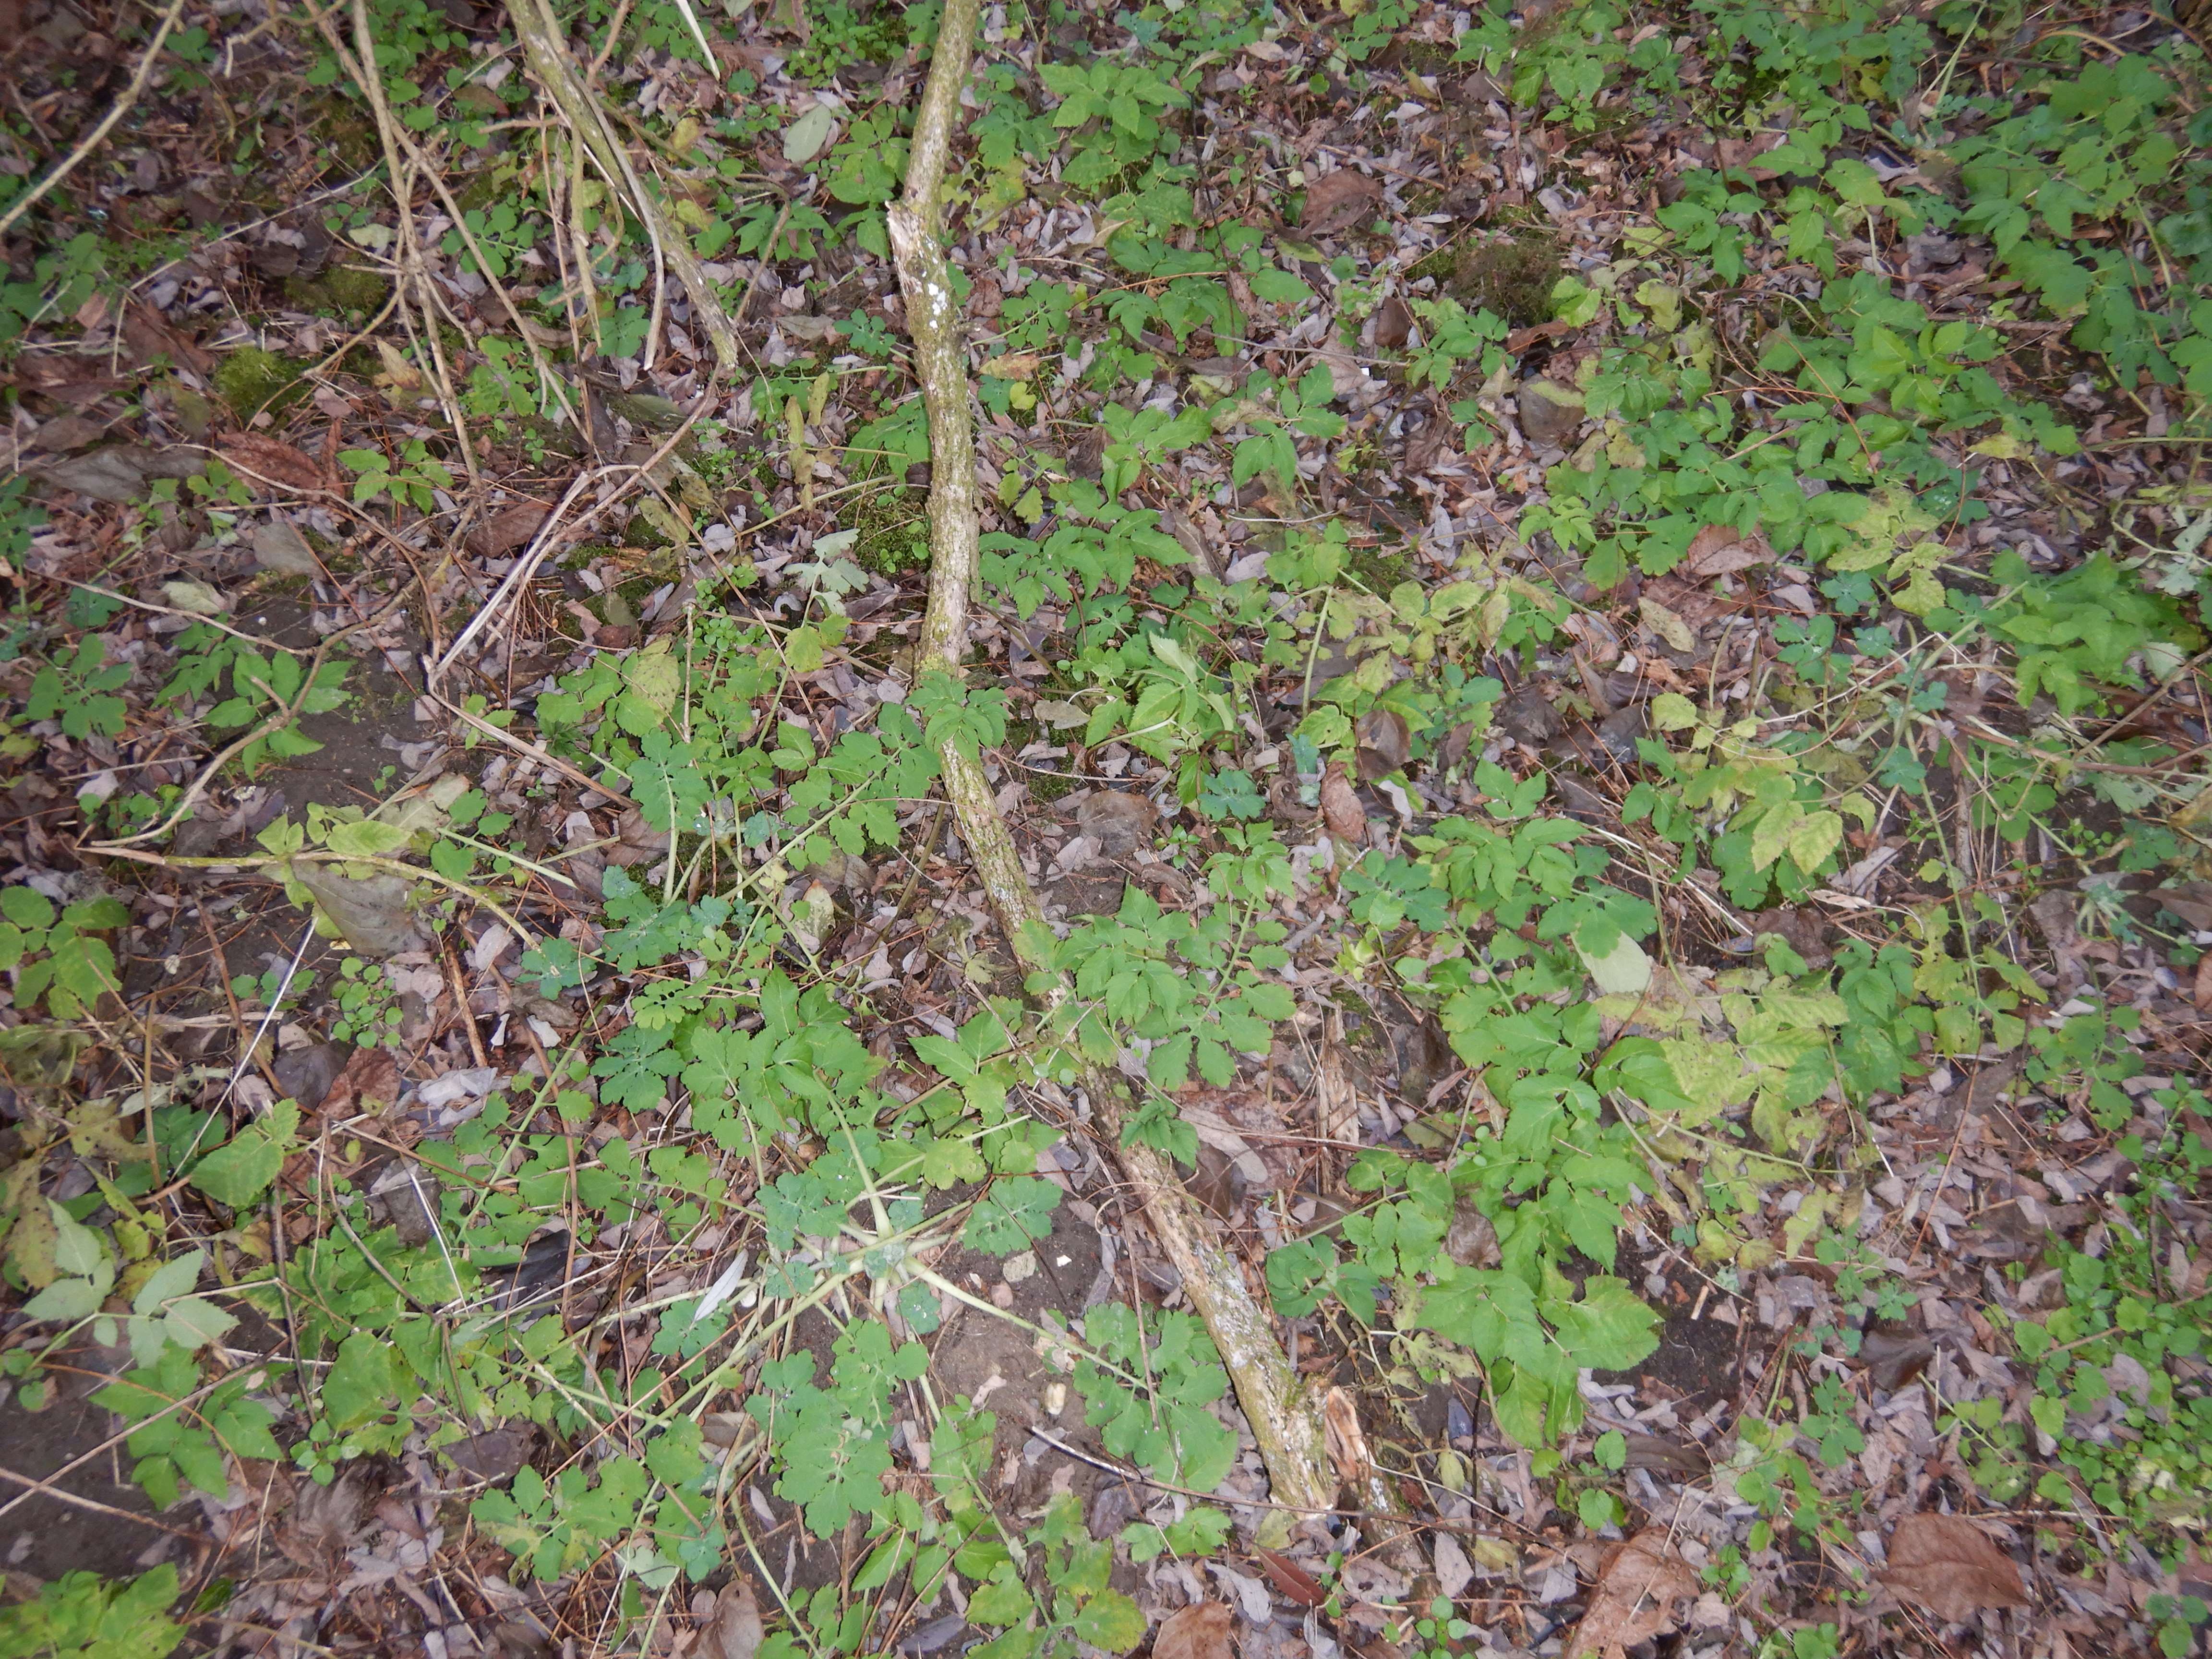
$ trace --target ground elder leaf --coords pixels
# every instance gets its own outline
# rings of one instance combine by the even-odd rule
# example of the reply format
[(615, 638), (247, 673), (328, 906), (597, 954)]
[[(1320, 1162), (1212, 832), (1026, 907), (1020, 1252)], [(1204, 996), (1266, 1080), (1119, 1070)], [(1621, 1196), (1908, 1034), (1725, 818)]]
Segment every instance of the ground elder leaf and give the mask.
[(976, 1206), (963, 1232), (963, 1243), (996, 1258), (1009, 1255), (1051, 1231), (1051, 1217), (1059, 1202), (1060, 1189), (1051, 1182), (1026, 1176), (1000, 1180)]

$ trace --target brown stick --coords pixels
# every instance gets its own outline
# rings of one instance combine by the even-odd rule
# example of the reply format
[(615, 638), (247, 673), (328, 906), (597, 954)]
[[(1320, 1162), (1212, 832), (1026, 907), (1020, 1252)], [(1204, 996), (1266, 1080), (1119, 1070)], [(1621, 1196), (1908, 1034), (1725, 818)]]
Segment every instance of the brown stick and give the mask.
[[(887, 210), (888, 227), (926, 404), (932, 448), (930, 597), (915, 659), (917, 672), (961, 673), (979, 538), (965, 348), (948, 264), (939, 238), (937, 203), (972, 48), (978, 0), (947, 0), (915, 128), (903, 200)], [(1100, 1067), (1085, 1077), (1091, 1105), (1164, 1249), (1220, 1352), (1267, 1466), (1275, 1502), (1313, 1512), (1330, 1508), (1338, 1486), (1326, 1456), (1319, 1412), (1276, 1340), (1269, 1319), (1166, 1158), (1149, 1146), (1122, 1143), (1124, 1084)], [(946, 793), (1003, 933), (1024, 969), (1048, 976), (1048, 1005), (1064, 1005), (1071, 990), (1053, 968), (1043, 915), (981, 767), (948, 743), (939, 751)]]

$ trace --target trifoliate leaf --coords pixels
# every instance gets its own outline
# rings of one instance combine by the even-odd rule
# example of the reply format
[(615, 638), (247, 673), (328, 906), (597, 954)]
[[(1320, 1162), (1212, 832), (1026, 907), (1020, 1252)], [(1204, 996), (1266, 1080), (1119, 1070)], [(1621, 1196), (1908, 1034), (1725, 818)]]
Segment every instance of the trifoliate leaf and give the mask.
[(998, 1182), (972, 1212), (963, 1236), (966, 1245), (995, 1257), (1004, 1257), (1051, 1232), (1051, 1218), (1060, 1197), (1060, 1189), (1050, 1182), (1019, 1176)]

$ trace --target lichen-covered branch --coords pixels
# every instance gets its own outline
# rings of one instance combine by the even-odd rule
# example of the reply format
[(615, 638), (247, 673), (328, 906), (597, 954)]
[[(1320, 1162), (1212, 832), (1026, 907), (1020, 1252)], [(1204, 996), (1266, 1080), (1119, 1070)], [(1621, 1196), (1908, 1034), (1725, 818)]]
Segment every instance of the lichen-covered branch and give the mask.
[[(977, 0), (948, 0), (915, 127), (903, 200), (888, 210), (888, 226), (927, 410), (933, 462), (930, 503), (932, 568), (928, 605), (915, 657), (916, 672), (960, 673), (979, 542), (969, 383), (960, 316), (939, 232), (937, 199), (959, 112), (975, 24)], [(1267, 1465), (1275, 1501), (1313, 1512), (1331, 1507), (1337, 1486), (1325, 1453), (1319, 1412), (1276, 1340), (1267, 1316), (1166, 1158), (1143, 1144), (1121, 1145), (1123, 1084), (1117, 1076), (1096, 1069), (1085, 1080), (1093, 1111), (1143, 1204), (1152, 1227), (1218, 1348)], [(1018, 958), (1029, 972), (1053, 976), (1041, 908), (981, 767), (949, 743), (940, 750), (946, 792), (998, 921)], [(1047, 1000), (1063, 1003), (1068, 990), (1058, 982)]]

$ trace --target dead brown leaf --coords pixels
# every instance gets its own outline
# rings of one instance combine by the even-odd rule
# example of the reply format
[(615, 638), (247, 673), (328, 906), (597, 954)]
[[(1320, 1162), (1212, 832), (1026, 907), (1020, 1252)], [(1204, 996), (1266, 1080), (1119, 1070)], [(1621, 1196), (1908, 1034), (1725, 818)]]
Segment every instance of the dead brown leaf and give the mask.
[(1309, 186), (1301, 212), (1299, 228), (1311, 235), (1324, 235), (1346, 229), (1372, 216), (1384, 197), (1380, 182), (1346, 167), (1313, 181)]
[(1367, 827), (1366, 817), (1341, 763), (1330, 763), (1320, 791), (1321, 812), (1330, 836), (1355, 848), (1364, 845)]
[(331, 489), (332, 483), (319, 463), (295, 447), (257, 433), (235, 433), (221, 441), (227, 457), (250, 477), (296, 491), (314, 492)]
[(1370, 781), (1405, 768), (1410, 757), (1410, 729), (1404, 717), (1394, 710), (1378, 708), (1360, 717), (1355, 726), (1358, 766), (1362, 781)]
[(705, 1635), (699, 1650), (703, 1659), (754, 1659), (764, 1639), (764, 1626), (750, 1583), (742, 1577), (734, 1577), (716, 1596), (710, 1613), (702, 1621)]
[(605, 849), (605, 857), (609, 864), (628, 867), (653, 861), (667, 853), (670, 835), (652, 829), (636, 807), (625, 808), (617, 820), (616, 828), (618, 838), (616, 844)]
[(1413, 314), (1405, 301), (1395, 295), (1384, 301), (1375, 313), (1374, 342), (1377, 348), (1385, 350), (1395, 350), (1403, 348), (1410, 336), (1413, 320)]
[(1733, 573), (1771, 562), (1773, 555), (1764, 538), (1755, 532), (1748, 535), (1729, 526), (1705, 526), (1696, 533), (1688, 547), (1684, 567), (1690, 575), (1705, 579)]
[(1900, 1322), (1876, 1321), (1863, 1334), (1858, 1358), (1867, 1368), (1875, 1388), (1891, 1393), (1923, 1372), (1936, 1355), (1934, 1346), (1928, 1338)]
[(364, 1048), (355, 1050), (321, 1103), (322, 1115), (335, 1121), (355, 1115), (362, 1107), (387, 1106), (396, 1102), (401, 1089), (395, 1058), (389, 1051), (381, 1048)]
[(1322, 1606), (1329, 1594), (1314, 1577), (1288, 1557), (1278, 1552), (1262, 1548), (1257, 1552), (1271, 1583), (1279, 1592), (1295, 1605), (1309, 1607)]
[(1078, 807), (1077, 816), (1080, 832), (1097, 842), (1103, 857), (1118, 860), (1130, 856), (1139, 845), (1150, 846), (1158, 814), (1155, 805), (1144, 795), (1103, 789), (1086, 798)]
[(1899, 1523), (1888, 1547), (1888, 1567), (1879, 1577), (1903, 1601), (1927, 1610), (1948, 1624), (1962, 1621), (1981, 1608), (2025, 1606), (2029, 1602), (2014, 1560), (1971, 1521), (1960, 1516), (1924, 1513), (1908, 1516)]
[(1233, 1638), (1234, 1617), (1228, 1605), (1209, 1601), (1186, 1606), (1164, 1620), (1155, 1638), (1152, 1650), (1154, 1659), (1231, 1659), (1234, 1650)]
[(471, 530), (465, 539), (468, 548), (481, 556), (496, 558), (527, 544), (550, 515), (550, 507), (535, 501), (520, 501), (502, 507)]
[(1587, 1613), (1577, 1626), (1569, 1659), (1624, 1659), (1628, 1649), (1674, 1628), (1674, 1603), (1698, 1595), (1698, 1577), (1670, 1545), (1665, 1528), (1649, 1528), (1613, 1550), (1599, 1571)]
[(2212, 1013), (2212, 952), (2200, 957), (2195, 974), (2192, 993), (2194, 1004), (2200, 1012)]
[(149, 306), (133, 304), (126, 312), (123, 326), (124, 343), (139, 367), (146, 367), (157, 356), (166, 356), (174, 366), (204, 374), (215, 364), (216, 357), (178, 331)]

